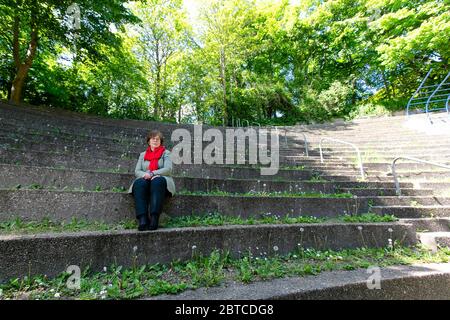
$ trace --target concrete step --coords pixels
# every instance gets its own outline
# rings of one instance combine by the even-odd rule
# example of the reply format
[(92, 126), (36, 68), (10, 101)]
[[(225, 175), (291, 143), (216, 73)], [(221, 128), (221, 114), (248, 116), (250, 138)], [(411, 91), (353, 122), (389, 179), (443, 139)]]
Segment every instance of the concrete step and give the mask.
[[(207, 192), (218, 189), (222, 191), (233, 192), (247, 192), (251, 191), (274, 192), (284, 191), (291, 192), (319, 192), (328, 193), (347, 192), (342, 188), (348, 188), (362, 193), (365, 188), (371, 190), (381, 190), (393, 186), (389, 183), (337, 182), (320, 182), (296, 180), (292, 181), (292, 175), (283, 180), (270, 176), (260, 176), (256, 179), (244, 175), (245, 172), (251, 172), (251, 169), (228, 168), (206, 167), (195, 169), (195, 166), (181, 166), (173, 171), (183, 172), (184, 176), (178, 176), (174, 174), (175, 183), (178, 190), (201, 191)], [(119, 188), (128, 188), (135, 178), (134, 174), (130, 174), (69, 169), (60, 169), (44, 167), (0, 164), (0, 188), (16, 188), (19, 184), (23, 188), (33, 186), (41, 186), (46, 188), (69, 189), (82, 187), (86, 190), (110, 190), (114, 187)], [(410, 184), (400, 184), (406, 195), (413, 192)], [(221, 179), (215, 179), (213, 173), (220, 169), (227, 178)], [(418, 190), (413, 194), (420, 195), (428, 195), (430, 189)]]
[[(368, 198), (285, 197), (242, 195), (208, 195), (204, 194), (194, 195), (178, 194), (174, 197), (166, 200), (163, 207), (163, 212), (171, 217), (211, 213), (217, 212), (229, 216), (254, 217), (258, 218), (264, 215), (334, 217), (342, 215), (368, 212)], [(130, 194), (115, 192), (63, 191), (45, 190), (8, 190), (0, 189), (0, 221), (6, 221), (20, 217), (25, 220), (40, 220), (47, 217), (56, 221), (69, 221), (73, 218), (86, 219), (92, 221), (102, 221), (108, 223), (114, 223), (133, 218), (135, 214), (134, 209), (134, 199)]]
[(430, 249), (433, 253), (438, 251), (438, 247), (450, 247), (450, 232), (424, 232), (422, 233), (417, 233), (419, 240), (425, 247)]
[[(411, 179), (415, 179), (419, 178), (424, 180), (429, 179), (439, 178), (444, 179), (450, 179), (450, 170), (441, 169), (443, 170), (426, 171), (422, 171), (412, 170), (411, 171), (405, 170), (396, 170), (397, 176), (399, 178)], [(359, 169), (348, 170), (333, 170), (327, 169), (319, 170), (314, 170), (322, 175), (337, 176), (355, 176), (360, 174)], [(365, 174), (369, 177), (375, 178), (380, 177), (389, 177), (392, 181), (393, 177), (391, 172), (382, 171), (374, 170), (364, 170)]]
[(426, 182), (421, 182), (417, 183), (416, 187), (418, 188), (422, 188), (426, 189), (428, 188), (433, 189), (436, 195), (441, 195), (450, 196), (450, 181), (444, 182), (434, 182), (424, 181)]
[(111, 150), (99, 145), (94, 145), (90, 143), (78, 144), (45, 143), (37, 143), (34, 141), (30, 141), (26, 142), (21, 140), (14, 142), (0, 138), (0, 148), (6, 150), (10, 149), (24, 151), (25, 149), (23, 146), (27, 146), (26, 149), (28, 152), (54, 152), (70, 154), (84, 153), (88, 153), (96, 157), (105, 157), (128, 158), (137, 158), (142, 151), (146, 149), (143, 145), (139, 151), (127, 151), (123, 149)]
[(450, 205), (450, 197), (422, 196), (379, 196), (377, 197), (373, 197), (372, 203), (377, 206), (390, 206), (388, 205), (397, 206), (402, 206), (406, 205), (411, 206), (419, 206), (423, 205), (424, 206), (439, 205), (441, 206)]
[[(369, 269), (360, 269), (348, 271), (339, 271), (323, 272), (317, 275), (309, 276), (280, 278), (243, 284), (238, 282), (231, 282), (218, 287), (201, 288), (196, 290), (188, 290), (176, 295), (162, 295), (154, 297), (144, 298), (148, 300), (180, 300), (184, 301), (201, 300), (339, 300), (450, 300), (450, 294), (448, 287), (450, 280), (450, 263), (430, 264), (400, 265), (380, 268), (379, 271), (382, 276), (379, 283), (381, 290), (369, 289), (368, 283), (371, 283), (369, 278), (371, 274)], [(287, 318), (290, 313), (286, 312)]]
[[(402, 177), (400, 175), (400, 181), (405, 182), (417, 183), (430, 181), (431, 182), (444, 182), (449, 181), (450, 177), (444, 176), (435, 175), (427, 176), (421, 175), (417, 175), (411, 174), (413, 175), (406, 175)], [(359, 181), (362, 179), (361, 175), (353, 174), (355, 175), (320, 175), (320, 177), (328, 181)], [(390, 182), (394, 183), (393, 177), (389, 176), (370, 176), (365, 175), (365, 180), (369, 181), (373, 181)]]
[[(407, 156), (419, 158), (423, 157), (425, 155), (436, 156), (440, 154), (450, 154), (450, 148), (441, 148), (443, 147), (436, 148), (428, 147), (414, 150), (398, 151), (395, 150), (361, 151), (361, 155), (363, 159), (367, 158), (384, 157), (394, 158), (400, 156)], [(353, 150), (353, 151), (327, 151), (323, 152), (323, 157), (334, 158), (355, 158), (357, 153)], [(284, 150), (279, 153), (286, 156), (290, 155), (295, 156), (298, 151), (294, 150)], [(320, 150), (310, 150), (309, 153), (311, 155), (320, 155)]]
[(386, 215), (390, 214), (395, 216), (399, 218), (418, 218), (441, 217), (450, 217), (450, 206), (440, 206), (436, 205), (434, 206), (372, 206), (371, 211), (378, 214)]
[[(448, 154), (443, 153), (435, 155), (427, 153), (428, 154), (412, 155), (403, 155), (405, 156), (412, 156), (423, 160), (432, 161), (444, 164), (448, 164), (450, 156), (450, 153)], [(391, 163), (397, 157), (402, 155), (391, 155), (393, 156), (385, 155), (378, 156), (362, 157), (363, 164), (369, 162), (378, 163), (382, 162), (387, 163)], [(349, 163), (356, 165), (358, 164), (356, 154), (354, 156), (344, 157), (336, 156), (338, 157), (332, 157), (328, 155), (324, 155), (324, 162), (332, 161), (337, 162), (339, 161)], [(301, 155), (293, 155), (291, 156), (282, 156), (287, 160), (292, 160), (313, 161), (320, 162), (320, 157), (311, 155), (305, 159), (305, 156)]]
[[(0, 132), (0, 145), (9, 146), (15, 148), (18, 146), (25, 145), (39, 146), (41, 150), (51, 150), (58, 148), (63, 150), (67, 149), (72, 150), (83, 150), (87, 148), (91, 150), (98, 151), (106, 150), (111, 152), (115, 152), (121, 154), (125, 152), (139, 153), (146, 149), (145, 136), (137, 136), (132, 140), (127, 140), (120, 138), (110, 139), (112, 138), (82, 136), (78, 135), (62, 135), (51, 132), (37, 132), (33, 131), (32, 133), (14, 131), (16, 128), (12, 126), (9, 130), (3, 128)], [(285, 152), (305, 154), (305, 150), (303, 147), (294, 149), (280, 144), (279, 149), (281, 153)], [(165, 143), (166, 147), (171, 148), (177, 143), (166, 139)], [(209, 142), (203, 142), (205, 147)]]
[(450, 218), (416, 218), (410, 219), (399, 219), (400, 222), (408, 224), (412, 224), (417, 231), (418, 232), (450, 232)]
[[(368, 196), (372, 197), (379, 196), (396, 196), (396, 188), (340, 188), (341, 191), (350, 193), (357, 196)], [(423, 189), (405, 188), (401, 189), (403, 195), (408, 196), (433, 196), (433, 189)]]
[(269, 256), (291, 252), (301, 247), (308, 248), (340, 250), (345, 248), (374, 247), (385, 247), (389, 238), (406, 246), (416, 244), (416, 234), (411, 225), (396, 223), (364, 224), (344, 224), (307, 224), (209, 227), (169, 229), (161, 229), (151, 232), (120, 231), (108, 232), (85, 232), (61, 234), (21, 235), (0, 235), (0, 283), (18, 277), (40, 275), (55, 276), (63, 272), (71, 265), (77, 265), (83, 270), (89, 266), (91, 271), (101, 271), (105, 266), (120, 265), (126, 268), (138, 265), (160, 263), (168, 263), (178, 260), (187, 260), (198, 254), (208, 255), (215, 249), (229, 251), (234, 258), (251, 251), (256, 255), (264, 252)]
[(106, 158), (97, 158), (88, 153), (71, 154), (43, 152), (37, 151), (30, 153), (21, 150), (11, 149), (5, 150), (0, 147), (0, 163), (7, 164), (24, 165), (49, 166), (51, 167), (66, 168), (106, 170), (117, 170), (121, 172), (133, 172), (137, 161), (137, 156), (135, 160), (128, 159)]
[[(397, 151), (408, 152), (413, 150), (434, 149), (441, 148), (446, 149), (450, 148), (450, 141), (445, 140), (443, 141), (428, 141), (428, 143), (419, 143), (410, 139), (409, 143), (401, 144), (395, 144), (389, 141), (383, 144), (382, 140), (380, 143), (369, 143), (358, 145), (359, 150), (363, 152), (390, 151), (388, 150)], [(324, 152), (343, 151), (349, 152), (353, 152), (356, 150), (354, 148), (346, 145), (340, 144), (323, 144), (322, 148)], [(303, 148), (303, 144), (297, 142), (291, 141), (293, 142), (288, 141), (288, 145), (295, 148), (299, 149)], [(313, 150), (319, 151), (319, 145), (312, 144), (308, 146)], [(284, 144), (284, 139), (280, 139), (280, 143)]]
[[(305, 164), (309, 169), (322, 170), (322, 169), (329, 170), (343, 170), (341, 171), (350, 170), (359, 170), (359, 168), (356, 164), (350, 163), (345, 163), (341, 161), (333, 162), (328, 160), (323, 163), (311, 163)], [(432, 171), (440, 168), (435, 166), (418, 163), (398, 161), (396, 164), (396, 170), (401, 172), (402, 171), (406, 172), (413, 171)], [(364, 162), (363, 166), (366, 171), (378, 171), (387, 173), (391, 173), (391, 167), (392, 161), (387, 161), (383, 163), (370, 163)]]
[(3, 123), (0, 129), (0, 136), (4, 138), (17, 139), (29, 139), (35, 141), (40, 141), (44, 142), (55, 141), (67, 144), (78, 143), (89, 143), (101, 145), (114, 146), (124, 148), (131, 146), (141, 145), (145, 140), (145, 136), (137, 136), (132, 139), (126, 139), (122, 137), (112, 138), (101, 136), (94, 136), (74, 134), (57, 133), (52, 131), (44, 130), (29, 130), (26, 128), (20, 128), (16, 126)]

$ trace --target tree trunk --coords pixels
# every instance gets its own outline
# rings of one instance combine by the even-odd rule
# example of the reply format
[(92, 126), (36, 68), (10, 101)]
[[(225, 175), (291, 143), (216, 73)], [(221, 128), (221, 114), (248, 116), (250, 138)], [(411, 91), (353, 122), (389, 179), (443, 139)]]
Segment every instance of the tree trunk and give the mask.
[(155, 98), (154, 117), (156, 121), (158, 117), (158, 112), (160, 108), (160, 90), (161, 74), (160, 67), (158, 64), (157, 69), (156, 75), (155, 92)]
[(384, 70), (382, 69), (381, 71), (383, 82), (386, 92), (387, 98), (390, 99), (391, 99), (391, 93), (389, 87), (389, 85), (387, 81), (386, 75)]
[(36, 22), (36, 13), (32, 11), (31, 16), (30, 25), (31, 29), (30, 40), (26, 56), (23, 62), (21, 61), (20, 56), (20, 44), (19, 40), (20, 20), (18, 16), (15, 17), (13, 27), (13, 54), (16, 72), (14, 78), (12, 82), (10, 98), (10, 102), (14, 104), (20, 104), (22, 98), (22, 94), (25, 80), (32, 65), (34, 58), (36, 54), (38, 43), (38, 30)]
[(22, 97), (22, 93), (26, 77), (30, 68), (25, 65), (21, 65), (12, 83), (11, 90), (11, 94), (10, 101), (14, 104), (20, 104)]
[(226, 85), (226, 62), (224, 48), (221, 48), (220, 53), (220, 76), (223, 94), (223, 116), (225, 119), (227, 123), (228, 121), (228, 117), (227, 102), (226, 98), (227, 94)]

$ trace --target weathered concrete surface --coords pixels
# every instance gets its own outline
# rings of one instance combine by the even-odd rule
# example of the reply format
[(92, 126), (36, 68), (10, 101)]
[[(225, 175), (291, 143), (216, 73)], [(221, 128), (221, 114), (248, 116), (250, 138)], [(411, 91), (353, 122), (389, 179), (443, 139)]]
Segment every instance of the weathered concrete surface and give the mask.
[(420, 230), (423, 232), (450, 232), (450, 218), (417, 218), (413, 219), (400, 219), (401, 222), (408, 224), (412, 224), (416, 230)]
[(59, 153), (41, 152), (37, 151), (30, 153), (20, 150), (9, 149), (7, 150), (0, 148), (0, 163), (6, 164), (27, 165), (32, 164), (36, 166), (58, 167), (83, 169), (90, 168), (88, 169), (119, 170), (129, 172), (133, 172), (137, 161), (138, 155), (135, 159), (105, 158), (97, 158), (88, 153)]
[(0, 235), (0, 282), (16, 277), (43, 274), (54, 276), (64, 271), (71, 265), (78, 265), (83, 269), (90, 266), (93, 271), (100, 271), (103, 267), (115, 264), (127, 267), (146, 264), (167, 263), (178, 259), (185, 260), (191, 259), (194, 254), (209, 254), (214, 249), (229, 250), (233, 257), (237, 257), (250, 251), (255, 255), (265, 253), (269, 255), (289, 253), (301, 247), (307, 248), (340, 250), (344, 248), (373, 247), (387, 246), (388, 239), (397, 240), (404, 245), (416, 244), (416, 235), (411, 225), (395, 223), (385, 223), (381, 224), (317, 224), (237, 226), (162, 229), (152, 232), (121, 231), (113, 232), (85, 232), (65, 234), (19, 235)]
[[(352, 194), (358, 196), (369, 196), (373, 197), (378, 196), (396, 196), (396, 189), (392, 188), (369, 188), (365, 189), (353, 188), (342, 188), (341, 190)], [(433, 196), (433, 189), (422, 189), (406, 188), (402, 188), (402, 194), (406, 196)]]
[(391, 266), (380, 269), (381, 276), (380, 289), (368, 289), (367, 280), (373, 273), (368, 273), (366, 269), (361, 269), (349, 271), (340, 271), (324, 272), (316, 276), (296, 277), (290, 277), (268, 281), (251, 283), (247, 285), (233, 282), (220, 287), (204, 288), (186, 291), (177, 295), (164, 295), (148, 298), (150, 300), (160, 299), (167, 300), (269, 300), (277, 299), (292, 300), (396, 300), (432, 300), (450, 299), (450, 264), (416, 264), (409, 266)]
[[(19, 217), (25, 220), (40, 220), (46, 217), (56, 221), (67, 221), (75, 217), (94, 221), (117, 222), (134, 217), (134, 201), (132, 196), (126, 193), (104, 192), (84, 192), (62, 191), (32, 190), (0, 190), (0, 221), (10, 220)], [(269, 213), (275, 215), (330, 217), (335, 217), (339, 215), (366, 212), (368, 207), (366, 199), (339, 198), (302, 198), (280, 197), (223, 196), (193, 195), (178, 195), (167, 199), (162, 211), (172, 217), (215, 212), (230, 216), (255, 217)]]
[(417, 233), (418, 240), (419, 240), (422, 245), (426, 248), (430, 249), (434, 253), (438, 251), (438, 246), (447, 247), (450, 245), (450, 232), (440, 231), (438, 232), (423, 232)]
[(424, 181), (426, 182), (421, 182), (417, 183), (417, 187), (424, 188), (429, 188), (433, 189), (436, 195), (444, 195), (449, 196), (450, 194), (450, 182), (428, 182)]
[[(26, 165), (31, 163), (37, 166), (58, 167), (84, 169), (113, 169), (120, 168), (129, 172), (134, 172), (134, 170), (139, 154), (132, 158), (128, 158), (111, 157), (102, 155), (98, 155), (88, 152), (82, 151), (73, 153), (68, 150), (67, 153), (45, 151), (33, 151), (32, 153), (28, 152), (24, 149), (15, 149), (11, 148), (5, 149), (0, 147), (0, 163)], [(279, 165), (295, 165), (298, 163), (280, 158)], [(306, 174), (308, 170), (301, 170)]]
[(389, 206), (372, 206), (372, 212), (380, 214), (390, 214), (394, 215), (399, 218), (418, 218), (441, 217), (450, 217), (450, 206)]
[(450, 198), (446, 197), (426, 196), (400, 196), (402, 197), (394, 196), (384, 196), (382, 197), (376, 197), (373, 201), (373, 205), (378, 206), (390, 206), (388, 205), (397, 206), (417, 206), (421, 205), (428, 206), (444, 206), (450, 204)]
[[(181, 171), (184, 175), (188, 174), (193, 177), (184, 176), (174, 177), (175, 182), (178, 190), (201, 191), (207, 192), (218, 190), (236, 193), (246, 193), (252, 190), (259, 192), (311, 192), (334, 193), (349, 192), (356, 195), (364, 196), (391, 195), (395, 195), (395, 189), (384, 189), (389, 185), (379, 183), (341, 182), (288, 181), (276, 176), (262, 176), (257, 179), (244, 178), (244, 174), (240, 173), (240, 169), (223, 168), (223, 172), (229, 172), (229, 177), (225, 179), (215, 179), (213, 174), (218, 168), (211, 167), (211, 170), (201, 169), (192, 169), (188, 166), (179, 166), (182, 168), (174, 171)], [(75, 169), (59, 169), (44, 167), (0, 164), (0, 188), (15, 188), (19, 185), (24, 188), (34, 185), (59, 189), (67, 188), (71, 189), (82, 187), (86, 190), (94, 190), (99, 187), (103, 190), (110, 190), (114, 187), (119, 188), (128, 188), (134, 178), (134, 174), (115, 173), (91, 171)], [(432, 190), (403, 188), (402, 192), (406, 195), (430, 195)], [(370, 189), (357, 189), (362, 187), (370, 187)]]

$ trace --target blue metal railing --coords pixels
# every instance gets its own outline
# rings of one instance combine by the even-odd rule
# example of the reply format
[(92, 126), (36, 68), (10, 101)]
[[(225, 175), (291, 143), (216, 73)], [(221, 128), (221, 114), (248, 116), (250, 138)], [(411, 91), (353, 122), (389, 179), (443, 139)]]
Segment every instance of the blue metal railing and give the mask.
[[(444, 110), (449, 114), (450, 88), (450, 82), (447, 81), (450, 77), (450, 71), (439, 84), (424, 86), (425, 82), (429, 77), (433, 69), (430, 69), (425, 77), (422, 81), (419, 86), (409, 100), (407, 105), (406, 112), (407, 116), (409, 116), (411, 107), (417, 108), (417, 106), (424, 106), (424, 110), (422, 112), (426, 113), (429, 118), (431, 112), (437, 111)], [(440, 106), (444, 105), (444, 107)]]

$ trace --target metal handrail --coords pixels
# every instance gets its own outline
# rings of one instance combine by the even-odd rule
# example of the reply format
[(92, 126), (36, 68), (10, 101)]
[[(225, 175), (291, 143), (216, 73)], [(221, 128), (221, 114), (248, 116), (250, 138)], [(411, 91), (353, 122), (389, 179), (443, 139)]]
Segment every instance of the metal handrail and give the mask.
[[(430, 103), (435, 103), (445, 101), (448, 99), (440, 99), (438, 100), (431, 100)], [(412, 103), (411, 106), (414, 105), (422, 105), (424, 104), (424, 100), (423, 102)], [(444, 95), (447, 96), (449, 95)]]
[(393, 176), (396, 190), (396, 194), (401, 197), (401, 190), (396, 171), (396, 162), (400, 159), (404, 159), (413, 161), (421, 163), (428, 164), (444, 168), (450, 170), (450, 166), (445, 165), (438, 163), (420, 159), (412, 157), (405, 156), (401, 156), (394, 159), (391, 166)]
[(449, 108), (450, 102), (450, 95), (449, 95), (446, 102), (446, 110), (448, 116), (449, 114), (450, 116), (449, 111), (450, 106)]
[(332, 138), (328, 138), (324, 137), (326, 138), (322, 138), (319, 145), (321, 161), (322, 164), (324, 162), (323, 155), (322, 146), (322, 142), (325, 140), (334, 141), (332, 142), (337, 142), (352, 146), (356, 151), (357, 153), (359, 164), (361, 176), (363, 180), (365, 180), (365, 176), (364, 172), (362, 159), (360, 150), (359, 149), (355, 144), (341, 140)]
[[(308, 141), (306, 136), (305, 133), (301, 132), (292, 131), (294, 132), (303, 135), (304, 140), (304, 144), (305, 152), (306, 157), (309, 157), (308, 145)], [(279, 130), (284, 130), (284, 137), (285, 143), (287, 146), (287, 131), (291, 131), (285, 128), (283, 128)]]
[(429, 105), (432, 97), (438, 92), (440, 88), (447, 80), (450, 76), (450, 72), (449, 72), (444, 79), (439, 85), (430, 96), (427, 101), (426, 106), (426, 113), (428, 116), (429, 109)]
[[(433, 86), (434, 89), (430, 91), (422, 92), (420, 92), (421, 95), (425, 95), (431, 93), (433, 93), (436, 87), (440, 85), (438, 84), (437, 84)], [(444, 88), (438, 90), (440, 91), (446, 91), (450, 90), (450, 86), (449, 88)], [(450, 85), (450, 83), (445, 83), (441, 86), (446, 86)], [(421, 99), (419, 98), (415, 98), (412, 100)], [(421, 97), (424, 98), (426, 97)], [(423, 90), (423, 87), (422, 88)]]
[(423, 86), (425, 82), (429, 76), (433, 69), (431, 67), (430, 69), (425, 77), (422, 81), (418, 88), (417, 88), (415, 92), (412, 96), (408, 102), (407, 107), (407, 116), (409, 116), (409, 110), (410, 104), (412, 100), (421, 89)]
[[(415, 98), (411, 101), (416, 101), (420, 100), (429, 99), (429, 96), (426, 96), (422, 97)], [(438, 97), (448, 96), (449, 93), (444, 93), (442, 94), (437, 94), (433, 95), (433, 98)], [(449, 91), (450, 91), (450, 87), (449, 89), (442, 89), (438, 90), (438, 92)]]

